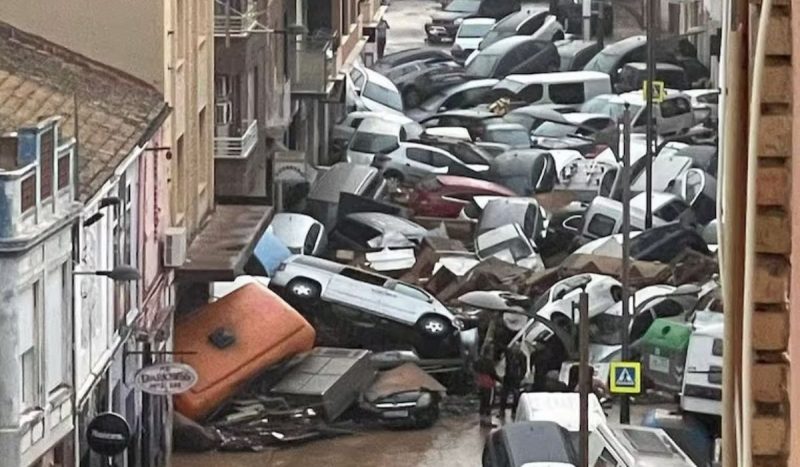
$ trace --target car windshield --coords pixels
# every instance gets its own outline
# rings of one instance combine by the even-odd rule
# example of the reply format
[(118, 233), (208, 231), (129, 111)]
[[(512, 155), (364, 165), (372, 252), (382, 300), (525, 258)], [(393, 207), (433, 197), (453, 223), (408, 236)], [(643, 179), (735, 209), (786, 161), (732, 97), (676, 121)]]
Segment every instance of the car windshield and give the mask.
[(511, 31), (494, 29), (485, 34), (484, 39), (479, 46), (479, 49), (482, 50), (504, 38), (512, 36), (514, 33)]
[(527, 241), (519, 237), (516, 237), (487, 247), (479, 252), (482, 257), (490, 257), (508, 250), (515, 261), (521, 259), (531, 256), (534, 252)]
[(462, 24), (458, 32), (458, 37), (467, 38), (478, 38), (483, 37), (492, 26), (491, 24)]
[[(625, 110), (625, 103), (620, 101), (612, 102), (609, 97), (596, 97), (583, 104), (581, 108), (581, 112), (592, 113), (597, 113), (607, 115), (620, 122)], [(639, 105), (629, 105), (631, 121), (633, 121), (641, 109)]]
[(457, 12), (468, 13), (477, 12), (479, 8), (480, 2), (479, 0), (454, 0), (446, 6), (443, 11), (453, 12)]
[(576, 134), (577, 128), (574, 126), (552, 122), (544, 122), (533, 131), (533, 136), (552, 137), (562, 137)]
[(491, 77), (498, 62), (500, 57), (499, 55), (489, 55), (481, 53), (474, 58), (466, 68), (464, 73), (468, 76), (477, 77)]
[(350, 144), (350, 149), (355, 151), (373, 154), (380, 152), (390, 152), (397, 148), (398, 144), (398, 137), (394, 135), (381, 134), (368, 132), (356, 132)]
[(362, 94), (362, 96), (397, 110), (403, 111), (401, 95), (393, 90), (381, 86), (371, 81), (366, 84)]
[(506, 144), (513, 146), (529, 146), (531, 142), (528, 134), (525, 130), (512, 129), (507, 130), (489, 130), (485, 132), (485, 140), (491, 142)]
[(438, 92), (429, 98), (419, 106), (423, 109), (429, 111), (434, 111), (438, 110), (442, 103), (447, 99), (448, 95), (444, 92)]
[(584, 70), (589, 71), (598, 71), (610, 74), (615, 71), (614, 68), (619, 61), (620, 56), (616, 54), (610, 54), (602, 52), (596, 55), (584, 66)]

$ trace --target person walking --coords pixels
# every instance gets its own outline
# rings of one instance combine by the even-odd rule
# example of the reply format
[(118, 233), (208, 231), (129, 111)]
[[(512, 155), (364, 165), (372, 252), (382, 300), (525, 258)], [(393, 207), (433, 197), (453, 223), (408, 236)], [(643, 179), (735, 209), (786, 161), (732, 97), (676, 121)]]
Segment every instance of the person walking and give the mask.
[(526, 372), (526, 367), (527, 361), (519, 343), (515, 343), (505, 349), (505, 372), (503, 376), (502, 385), (500, 395), (500, 419), (505, 420), (507, 406), (509, 396), (511, 396), (511, 415), (512, 421), (515, 417), (521, 390), (521, 384)]
[(485, 427), (492, 427), (491, 415), (495, 384), (499, 379), (495, 370), (495, 363), (493, 357), (494, 349), (490, 342), (489, 345), (484, 345), (481, 350), (481, 354), (477, 360), (475, 365), (476, 385), (478, 391), (479, 401), (480, 426)]

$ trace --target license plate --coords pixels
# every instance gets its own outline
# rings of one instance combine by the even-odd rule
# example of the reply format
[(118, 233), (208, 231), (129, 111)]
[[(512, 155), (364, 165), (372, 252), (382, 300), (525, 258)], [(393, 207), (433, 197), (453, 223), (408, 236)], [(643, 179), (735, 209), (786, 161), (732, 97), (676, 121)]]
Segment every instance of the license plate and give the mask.
[(408, 410), (390, 410), (392, 411), (387, 411), (383, 413), (383, 417), (386, 418), (406, 418), (410, 415)]
[(664, 373), (669, 373), (670, 369), (670, 362), (668, 358), (654, 355), (649, 355), (649, 369), (653, 371)]

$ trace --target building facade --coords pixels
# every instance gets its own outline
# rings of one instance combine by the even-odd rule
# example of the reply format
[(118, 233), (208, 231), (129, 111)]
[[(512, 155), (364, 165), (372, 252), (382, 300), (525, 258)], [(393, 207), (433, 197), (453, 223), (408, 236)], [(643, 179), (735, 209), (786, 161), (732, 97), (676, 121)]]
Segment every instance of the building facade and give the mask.
[[(74, 159), (74, 139), (61, 135), (58, 117), (28, 122), (18, 128), (12, 127), (19, 120), (10, 115), (13, 104), (8, 94), (0, 94), (0, 230), (0, 316), (0, 370), (3, 374), (0, 385), (0, 457), (5, 467), (36, 465), (43, 462), (62, 463), (69, 459), (74, 449), (72, 435), (74, 431), (71, 335), (72, 308), (70, 304), (73, 268), (71, 259), (73, 225), (78, 217), (80, 206), (75, 200)], [(10, 74), (0, 65), (0, 83), (7, 84)]]

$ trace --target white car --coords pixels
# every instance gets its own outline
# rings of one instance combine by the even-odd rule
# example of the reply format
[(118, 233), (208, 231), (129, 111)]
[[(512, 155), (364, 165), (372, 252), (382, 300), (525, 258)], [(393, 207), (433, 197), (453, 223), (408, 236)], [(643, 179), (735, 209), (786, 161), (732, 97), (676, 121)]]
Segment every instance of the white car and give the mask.
[(326, 239), (324, 225), (309, 215), (282, 212), (275, 214), (267, 230), (278, 238), (294, 254), (317, 255), (321, 253), (325, 247)]
[(458, 60), (465, 60), (473, 51), (477, 50), (480, 43), (486, 34), (497, 21), (493, 18), (466, 18), (461, 23), (455, 37), (453, 45), (451, 49), (451, 54)]
[(384, 177), (399, 182), (417, 182), (432, 175), (443, 175), (447, 174), (477, 177), (488, 171), (488, 165), (466, 164), (458, 158), (445, 150), (432, 146), (416, 143), (402, 142), (397, 149), (389, 153), (376, 156), (373, 165), (381, 169)]
[(360, 123), (349, 142), (346, 151), (346, 162), (368, 165), (372, 163), (376, 153), (389, 153), (399, 148), (400, 143), (409, 139), (415, 139), (419, 137), (423, 130), (419, 124), (412, 121), (402, 124), (398, 119), (392, 120), (380, 118), (367, 118)]
[(365, 68), (355, 63), (350, 72), (349, 77), (356, 93), (360, 99), (360, 104), (365, 110), (403, 115), (403, 106), (402, 97), (399, 91), (392, 81), (378, 72)]
[[(641, 90), (618, 95), (614, 94), (606, 94), (597, 96), (585, 102), (581, 107), (580, 112), (595, 113), (609, 115), (621, 123), (626, 103), (629, 104), (630, 115), (632, 124), (632, 132), (641, 133), (646, 130), (646, 101)], [(690, 97), (681, 91), (673, 90), (666, 90), (664, 100), (654, 105), (654, 116), (656, 120), (656, 130), (660, 136), (665, 136), (683, 133), (694, 127), (696, 123)]]
[(431, 338), (444, 338), (457, 332), (461, 326), (449, 309), (429, 293), (421, 288), (390, 278), (316, 257), (295, 255), (288, 258), (280, 265), (270, 282), (270, 287), (290, 299), (311, 302), (318, 300), (341, 305), (359, 310), (369, 315), (417, 328), (424, 336)]
[(707, 109), (710, 113), (710, 120), (715, 123), (718, 119), (718, 107), (720, 91), (719, 89), (691, 89), (682, 91), (691, 98), (692, 107), (695, 111), (697, 119), (700, 120), (700, 111)]
[(477, 236), (475, 240), (475, 250), (479, 259), (494, 257), (506, 262), (535, 271), (544, 270), (544, 264), (533, 243), (518, 224), (506, 224), (506, 225), (487, 231)]

